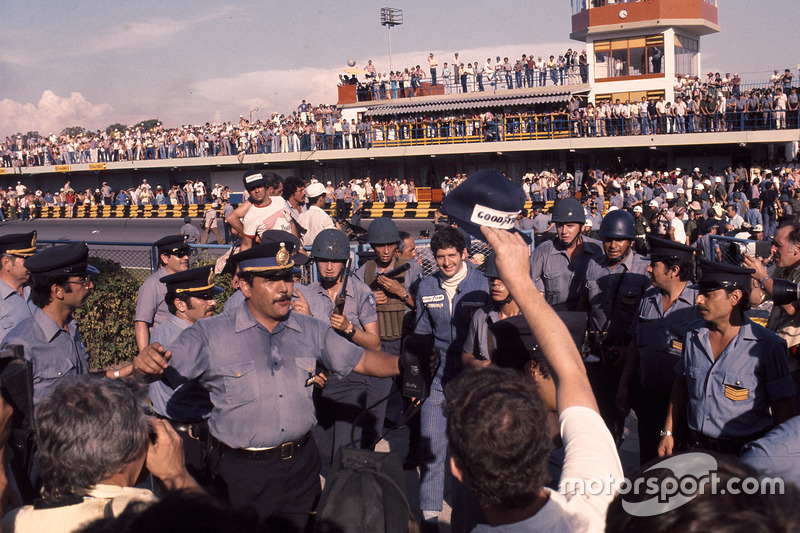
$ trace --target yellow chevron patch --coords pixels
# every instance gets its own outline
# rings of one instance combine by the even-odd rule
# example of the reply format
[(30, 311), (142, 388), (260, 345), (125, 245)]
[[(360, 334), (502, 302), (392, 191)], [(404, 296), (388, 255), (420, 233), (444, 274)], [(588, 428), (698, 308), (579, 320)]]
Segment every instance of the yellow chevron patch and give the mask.
[(736, 401), (742, 401), (747, 399), (749, 394), (749, 389), (734, 386), (725, 384), (725, 397), (731, 400)]

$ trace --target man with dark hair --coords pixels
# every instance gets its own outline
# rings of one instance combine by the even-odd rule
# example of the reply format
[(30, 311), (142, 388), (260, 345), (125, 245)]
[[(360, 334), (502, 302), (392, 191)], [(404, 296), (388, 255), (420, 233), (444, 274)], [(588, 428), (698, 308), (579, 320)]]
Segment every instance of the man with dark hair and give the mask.
[(604, 528), (606, 509), (614, 490), (578, 495), (571, 491), (577, 481), (602, 478), (616, 487), (623, 474), (613, 439), (599, 415), (580, 355), (567, 328), (536, 288), (528, 274), (528, 250), (520, 236), (502, 230), (482, 228), (487, 240), (498, 254), (497, 268), (501, 278), (518, 304), (553, 376), (566, 457), (558, 492), (545, 488), (546, 464), (550, 450), (545, 406), (533, 385), (512, 371), (489, 367), (473, 372), (466, 372), (447, 388), (447, 430), (451, 453), (450, 465), (454, 476), (468, 486), (477, 497), (490, 525), (476, 527), (475, 532), (508, 531), (598, 531)]
[(10, 330), (20, 322), (33, 314), (36, 308), (30, 299), (31, 291), (29, 284), (30, 273), (24, 265), (24, 261), (36, 252), (36, 231), (25, 234), (11, 234), (0, 237), (0, 343)]
[(294, 268), (291, 242), (268, 242), (232, 256), (239, 269), (239, 287), (246, 301), (228, 313), (197, 321), (166, 347), (156, 343), (141, 351), (134, 362), (136, 371), (150, 375), (163, 374), (172, 387), (195, 378), (208, 391), (213, 406), (209, 422), (212, 446), (208, 467), (222, 496), (236, 508), (254, 507), (262, 520), (275, 520), (303, 531), (320, 495), (320, 457), (310, 433), (315, 421), (311, 383), (318, 361), (336, 374), (346, 375), (351, 371), (384, 378), (399, 374), (398, 358), (385, 353), (363, 349), (334, 332), (330, 325), (309, 316), (291, 312)]
[(139, 288), (134, 323), (137, 346), (140, 350), (150, 343), (150, 334), (152, 329), (166, 321), (170, 317), (165, 298), (167, 290), (165, 285), (160, 281), (162, 277), (187, 270), (189, 266), (189, 257), (191, 249), (186, 242), (184, 235), (170, 235), (158, 240), (154, 244), (158, 254), (159, 269), (148, 277)]
[(634, 337), (629, 346), (616, 397), (617, 409), (626, 417), (630, 408), (629, 389), (633, 390), (633, 407), (637, 415), (638, 425), (640, 464), (645, 464), (658, 455), (659, 433), (662, 428), (674, 379), (673, 369), (682, 352), (684, 336), (689, 323), (700, 318), (695, 305), (697, 291), (688, 284), (694, 272), (694, 248), (671, 241), (648, 236), (647, 243), (651, 250), (650, 263), (647, 270), (653, 286), (644, 293), (631, 327)]
[(691, 322), (686, 333), (681, 358), (675, 367), (676, 378), (671, 393), (669, 406), (658, 451), (662, 457), (679, 451), (673, 434), (685, 418), (689, 431), (685, 443), (686, 448), (737, 454), (744, 444), (762, 436), (774, 426), (795, 415), (795, 388), (787, 366), (785, 341), (769, 330), (745, 318), (744, 313), (748, 305), (752, 270), (738, 266), (699, 260), (702, 276), (698, 284), (697, 309), (703, 321)]
[(21, 533), (35, 533), (43, 531), (74, 531), (95, 519), (119, 515), (131, 502), (151, 502), (156, 499), (151, 491), (133, 487), (144, 465), (161, 481), (167, 490), (201, 491), (184, 467), (179, 438), (166, 422), (155, 419), (148, 420), (140, 406), (142, 399), (134, 382), (126, 380), (106, 380), (91, 376), (74, 376), (58, 383), (50, 394), (40, 402), (36, 409), (37, 468), (43, 484), (41, 500), (11, 512), (3, 519), (3, 530)]
[(306, 186), (305, 182), (302, 178), (295, 176), (285, 178), (284, 183), (282, 196), (286, 201), (293, 220), (297, 221), (299, 216), (307, 210), (306, 202)]
[[(73, 311), (84, 304), (94, 286), (90, 276), (100, 272), (88, 263), (89, 248), (84, 242), (46, 249), (25, 260), (24, 265), (31, 273), (31, 299), (37, 308), (31, 316), (21, 322), (8, 333), (3, 341), (2, 349), (15, 345), (23, 346), (25, 358), (33, 363), (33, 401), (35, 405), (48, 395), (62, 378), (89, 373), (89, 362), (76, 322), (73, 317)], [(109, 370), (103, 373), (109, 377), (119, 377), (120, 373)]]
[[(745, 255), (744, 266), (753, 269), (752, 279), (758, 286), (755, 292), (761, 291), (763, 298), (755, 298), (756, 302), (773, 296), (773, 279), (789, 280), (794, 283), (800, 282), (800, 223), (792, 222), (783, 225), (778, 229), (772, 242), (771, 250), (772, 258), (776, 268), (772, 275), (768, 274), (765, 265), (760, 259), (749, 255)], [(792, 373), (796, 388), (800, 386), (800, 328), (800, 301), (796, 301), (783, 305), (773, 305), (767, 324), (767, 328), (775, 332), (787, 343), (789, 368)], [(796, 404), (800, 403), (796, 398)]]
[(467, 336), (472, 312), (488, 302), (488, 284), (486, 278), (467, 263), (468, 252), (463, 233), (454, 227), (446, 227), (433, 234), (430, 245), (439, 269), (421, 280), (417, 295), (417, 334), (433, 336), (435, 346), (440, 353), (441, 361), (431, 387), (430, 395), (423, 404), (420, 415), (422, 445), (420, 451), (421, 466), (420, 507), (428, 527), (434, 526), (442, 509), (445, 481), (445, 461), (447, 454), (447, 436), (444, 431), (445, 423), (443, 410), (444, 400), (443, 386), (460, 372), (463, 346)]

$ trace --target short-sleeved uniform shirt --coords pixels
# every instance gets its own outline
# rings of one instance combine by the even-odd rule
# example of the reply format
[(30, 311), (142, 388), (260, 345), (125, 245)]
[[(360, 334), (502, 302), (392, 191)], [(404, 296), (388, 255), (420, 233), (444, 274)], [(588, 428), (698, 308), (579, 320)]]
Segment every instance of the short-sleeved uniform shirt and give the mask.
[(771, 331), (748, 320), (742, 325), (738, 334), (715, 360), (708, 339), (709, 331), (703, 320), (690, 323), (687, 330), (682, 356), (675, 368), (675, 373), (686, 380), (689, 396), (687, 411), (687, 420), (689, 428), (712, 438), (735, 438), (753, 435), (768, 429), (772, 422), (769, 406), (776, 401), (795, 396), (795, 389), (788, 367), (785, 341)]
[(150, 324), (150, 330), (152, 334), (152, 328), (163, 323), (171, 316), (167, 307), (165, 300), (167, 289), (166, 285), (159, 280), (171, 273), (163, 266), (153, 274), (147, 277), (139, 288), (136, 308), (135, 321), (145, 322)]
[[(378, 321), (374, 293), (361, 281), (351, 276), (348, 281), (344, 310), (344, 314), (350, 322), (361, 329), (366, 325)], [(330, 317), (334, 309), (334, 303), (330, 298), (327, 292), (318, 280), (306, 286), (303, 293), (309, 305), (312, 316), (326, 324), (330, 324)]]
[(89, 361), (74, 318), (69, 322), (66, 330), (61, 329), (42, 309), (37, 308), (32, 316), (22, 321), (7, 334), (2, 345), (3, 350), (12, 345), (23, 345), (25, 359), (32, 362), (33, 370), (34, 406), (36, 405), (54, 389), (60, 379), (68, 376), (89, 374)]
[(796, 416), (777, 426), (763, 437), (744, 446), (740, 453), (741, 460), (767, 475), (780, 476), (784, 481), (788, 481), (800, 486), (800, 416)]
[(566, 306), (567, 310), (574, 310), (577, 305), (580, 288), (584, 285), (586, 278), (586, 270), (590, 260), (603, 253), (600, 243), (594, 239), (583, 237), (583, 246), (574, 263), (558, 238), (543, 243), (536, 247), (531, 255), (531, 276), (537, 289), (543, 293), (547, 301), (551, 306), (560, 305)]
[(31, 290), (29, 286), (23, 286), (23, 295), (14, 290), (0, 279), (0, 342), (2, 342), (6, 335), (19, 323), (32, 315), (36, 311), (36, 306), (30, 301), (30, 294)]
[(492, 337), (491, 341), (492, 346), (496, 346), (493, 335), (488, 327), (499, 320), (499, 314), (494, 305), (490, 304), (476, 311), (472, 318), (470, 325), (469, 332), (463, 346), (463, 352), (471, 354), (477, 358), (485, 360), (489, 360), (491, 356), (490, 342), (489, 337)]
[(173, 352), (165, 376), (170, 386), (175, 387), (189, 379), (197, 379), (209, 392), (213, 407), (209, 423), (210, 432), (216, 438), (233, 448), (262, 448), (273, 447), (304, 436), (316, 422), (311, 387), (305, 383), (314, 374), (317, 360), (336, 374), (346, 375), (357, 365), (363, 353), (362, 349), (335, 333), (331, 327), (312, 317), (291, 312), (270, 331), (255, 320), (247, 305), (240, 305), (234, 314), (222, 314), (199, 321), (187, 329), (168, 347)]
[(681, 356), (687, 325), (700, 317), (694, 304), (698, 292), (687, 283), (682, 292), (666, 311), (663, 310), (662, 295), (659, 287), (652, 287), (645, 292), (632, 325), (632, 332), (640, 356), (639, 371), (639, 379), (645, 390), (653, 390), (669, 396), (674, 380), (673, 370)]

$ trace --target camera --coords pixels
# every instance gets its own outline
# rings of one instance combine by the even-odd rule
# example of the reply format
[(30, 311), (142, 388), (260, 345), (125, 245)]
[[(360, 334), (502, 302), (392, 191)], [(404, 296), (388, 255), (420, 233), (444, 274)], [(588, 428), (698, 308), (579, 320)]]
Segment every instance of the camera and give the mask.
[(400, 363), (401, 367), (400, 384), (401, 394), (408, 398), (427, 398), (430, 394), (430, 388), (433, 377), (432, 362), (435, 362), (438, 369), (438, 356), (434, 350), (434, 339), (432, 335), (411, 334), (404, 339)]
[(772, 294), (772, 299), (775, 305), (785, 305), (795, 301), (800, 300), (800, 286), (796, 283), (782, 279), (773, 279)]

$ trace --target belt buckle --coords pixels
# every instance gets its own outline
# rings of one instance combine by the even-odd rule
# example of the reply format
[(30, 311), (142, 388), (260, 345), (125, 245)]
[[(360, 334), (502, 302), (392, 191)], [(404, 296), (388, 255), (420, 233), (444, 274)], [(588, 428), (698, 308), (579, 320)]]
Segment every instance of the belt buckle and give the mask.
[(199, 435), (199, 428), (197, 424), (191, 423), (187, 425), (187, 433), (189, 437), (195, 440), (200, 440)]
[(287, 460), (292, 458), (293, 454), (293, 442), (283, 443), (280, 447), (280, 456), (282, 460)]

